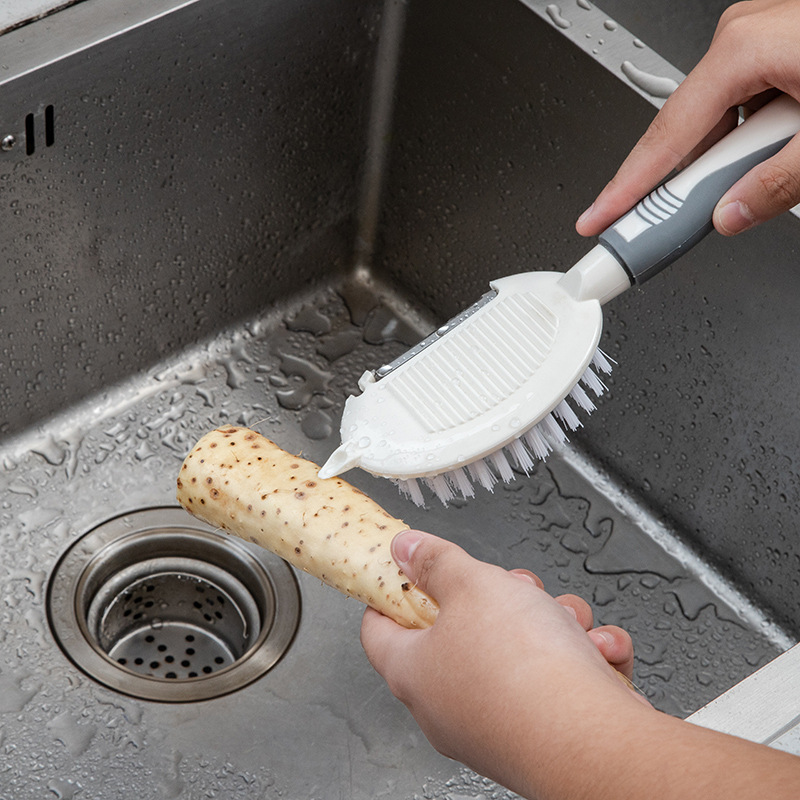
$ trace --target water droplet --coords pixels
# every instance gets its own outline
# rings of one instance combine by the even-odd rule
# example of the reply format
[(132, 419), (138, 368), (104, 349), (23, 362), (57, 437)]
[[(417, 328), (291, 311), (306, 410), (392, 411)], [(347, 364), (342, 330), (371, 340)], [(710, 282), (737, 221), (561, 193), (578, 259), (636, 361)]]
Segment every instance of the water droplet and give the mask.
[(623, 74), (637, 87), (655, 97), (666, 98), (677, 88), (678, 84), (675, 80), (662, 76), (657, 76), (640, 69), (629, 61), (624, 61), (621, 67)]
[(560, 7), (555, 4), (550, 4), (546, 7), (546, 11), (552, 22), (558, 27), (562, 29), (565, 29), (570, 27), (572, 23), (562, 15)]
[(289, 330), (301, 332), (308, 332), (318, 336), (330, 332), (331, 328), (331, 323), (330, 319), (313, 306), (305, 306), (293, 317), (286, 320), (286, 325)]
[(333, 431), (333, 423), (331, 417), (323, 411), (317, 409), (313, 410), (304, 417), (301, 424), (302, 431), (309, 439), (316, 440), (320, 440), (328, 438)]
[(290, 380), (289, 388), (276, 391), (276, 398), (282, 407), (291, 410), (298, 410), (307, 406), (315, 394), (323, 394), (327, 389), (332, 378), (331, 374), (317, 367), (307, 359), (289, 354), (281, 354), (280, 368)]

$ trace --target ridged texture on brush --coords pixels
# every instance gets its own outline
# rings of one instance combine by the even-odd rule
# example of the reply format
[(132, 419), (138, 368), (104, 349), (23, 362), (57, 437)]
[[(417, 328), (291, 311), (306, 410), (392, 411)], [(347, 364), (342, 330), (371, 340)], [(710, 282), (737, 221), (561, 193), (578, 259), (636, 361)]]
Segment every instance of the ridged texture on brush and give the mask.
[[(406, 405), (415, 411), (424, 427), (431, 433), (447, 430), (462, 424), (488, 411), (519, 388), (541, 365), (550, 354), (557, 331), (557, 317), (532, 293), (510, 296), (495, 303), (492, 310), (464, 327), (460, 334), (443, 340), (439, 346), (414, 363), (410, 363), (404, 373), (396, 377), (388, 390), (404, 398)], [(458, 376), (464, 372), (471, 374), (480, 373), (480, 386), (473, 379), (468, 386), (460, 385)], [(504, 353), (497, 349), (497, 340), (502, 340), (507, 349)], [(440, 376), (445, 374), (455, 376), (444, 385)]]
[(612, 367), (609, 359), (599, 348), (582, 377), (566, 398), (559, 403), (551, 413), (508, 445), (485, 458), (432, 478), (400, 480), (396, 482), (400, 491), (420, 507), (425, 504), (425, 498), (420, 485), (420, 480), (445, 505), (459, 496), (466, 499), (474, 496), (474, 484), (478, 484), (491, 492), (499, 480), (506, 482), (515, 479), (515, 468), (526, 475), (532, 471), (537, 460), (544, 460), (554, 448), (569, 441), (565, 429), (574, 430), (583, 425), (567, 399), (589, 414), (596, 408), (584, 386), (598, 398), (606, 391), (606, 387), (594, 370), (610, 374)]

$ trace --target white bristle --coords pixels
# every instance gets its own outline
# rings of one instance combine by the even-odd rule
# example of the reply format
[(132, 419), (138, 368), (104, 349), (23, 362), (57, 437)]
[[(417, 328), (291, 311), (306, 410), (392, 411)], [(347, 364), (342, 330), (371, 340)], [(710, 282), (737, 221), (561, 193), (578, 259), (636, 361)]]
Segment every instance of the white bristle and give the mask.
[[(544, 460), (557, 447), (569, 441), (565, 428), (573, 431), (582, 426), (580, 419), (565, 398), (552, 411), (518, 439), (505, 446), (518, 468), (526, 474), (530, 474), (535, 468), (535, 459)], [(432, 477), (419, 479), (425, 483), (445, 506), (460, 493), (464, 500), (475, 496), (473, 481), (491, 492), (499, 477), (507, 483), (516, 477), (507, 456), (501, 447), (495, 452), (466, 466)], [(594, 370), (607, 374), (611, 373), (614, 360), (597, 348), (591, 363), (568, 395), (584, 412), (591, 413), (597, 408), (581, 383), (598, 398), (608, 390), (606, 386)], [(400, 491), (418, 506), (424, 506), (424, 496), (416, 478), (395, 481)]]
[(523, 435), (525, 442), (530, 449), (534, 456), (542, 460), (546, 458), (552, 450), (552, 448), (543, 435), (538, 424)]
[(451, 487), (444, 475), (439, 475), (434, 477), (424, 479), (425, 482), (443, 504), (447, 505), (455, 496)]
[(518, 439), (510, 443), (508, 447), (516, 462), (519, 468), (527, 475), (534, 469), (535, 463), (525, 446), (522, 440)]
[(448, 473), (447, 476), (452, 484), (461, 494), (464, 499), (466, 499), (474, 497), (474, 490), (471, 482), (467, 474), (463, 468), (459, 468)]
[(416, 479), (410, 478), (411, 479), (398, 480), (396, 483), (401, 493), (411, 499), (416, 505), (420, 507), (424, 506), (424, 497)]
[(569, 441), (568, 437), (557, 421), (553, 414), (548, 414), (545, 418), (541, 420), (537, 427), (541, 427), (542, 432), (546, 434), (556, 445), (562, 445)]
[(505, 455), (501, 450), (499, 450), (491, 454), (490, 454), (488, 458), (497, 471), (503, 481), (507, 483), (514, 479), (514, 473)]
[(598, 397), (602, 396), (607, 389), (606, 385), (602, 381), (590, 367), (588, 367), (581, 378), (581, 382), (583, 383)]
[(591, 364), (597, 369), (607, 374), (611, 373), (612, 369), (611, 362), (614, 361), (599, 348), (597, 348), (594, 355)]
[(556, 407), (553, 411), (553, 414), (567, 426), (571, 430), (575, 430), (583, 425), (582, 423), (564, 398)]
[(467, 465), (468, 471), (474, 482), (480, 483), (486, 489), (491, 492), (497, 479), (482, 459), (471, 464)]
[(588, 413), (595, 411), (596, 407), (584, 389), (578, 384), (576, 384), (571, 391), (569, 395), (577, 404), (580, 408)]

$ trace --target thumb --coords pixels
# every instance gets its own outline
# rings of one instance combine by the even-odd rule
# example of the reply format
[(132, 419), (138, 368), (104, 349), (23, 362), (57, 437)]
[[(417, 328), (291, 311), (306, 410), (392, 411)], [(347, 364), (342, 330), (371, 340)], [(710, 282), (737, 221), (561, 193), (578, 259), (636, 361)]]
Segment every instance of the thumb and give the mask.
[(429, 595), (441, 605), (457, 593), (464, 589), (464, 576), (469, 569), (473, 569), (480, 563), (467, 554), (463, 549), (448, 541), (424, 532), (415, 530), (407, 530), (396, 535), (392, 541), (391, 552), (395, 561), (412, 583)]
[(745, 231), (786, 211), (800, 202), (800, 137), (795, 137), (776, 155), (751, 170), (744, 176), (721, 198), (714, 211), (713, 220), (715, 228), (724, 235), (731, 236)]

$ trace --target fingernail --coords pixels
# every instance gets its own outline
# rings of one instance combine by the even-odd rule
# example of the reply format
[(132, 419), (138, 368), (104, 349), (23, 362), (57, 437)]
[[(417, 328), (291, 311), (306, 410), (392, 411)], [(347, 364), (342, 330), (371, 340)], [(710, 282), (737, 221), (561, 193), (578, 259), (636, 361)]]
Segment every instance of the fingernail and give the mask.
[(590, 207), (585, 210), (579, 217), (576, 224), (581, 224), (588, 220), (592, 215), (594, 211), (594, 202)]
[(396, 535), (392, 542), (392, 554), (395, 561), (400, 567), (404, 569), (412, 557), (415, 551), (424, 538), (424, 534), (418, 531), (408, 530)]
[(718, 228), (721, 228), (721, 232), (727, 235), (735, 235), (755, 226), (757, 223), (748, 205), (741, 201), (731, 201), (717, 209), (716, 218)]
[(577, 620), (578, 616), (576, 610), (570, 606), (564, 606), (564, 608), (573, 618)]
[(607, 645), (610, 646), (614, 643), (614, 639), (612, 635), (607, 632), (599, 631), (594, 631), (593, 634), (595, 637), (601, 640)]

